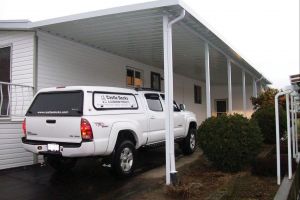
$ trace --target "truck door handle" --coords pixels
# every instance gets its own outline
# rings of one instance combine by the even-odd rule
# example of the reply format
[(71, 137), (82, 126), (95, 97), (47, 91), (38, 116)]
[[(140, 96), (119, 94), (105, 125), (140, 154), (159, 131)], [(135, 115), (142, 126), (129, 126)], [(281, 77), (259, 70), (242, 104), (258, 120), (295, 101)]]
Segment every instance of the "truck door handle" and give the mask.
[(56, 122), (56, 120), (46, 120), (46, 123), (55, 124)]
[(155, 116), (151, 116), (150, 119), (156, 119)]

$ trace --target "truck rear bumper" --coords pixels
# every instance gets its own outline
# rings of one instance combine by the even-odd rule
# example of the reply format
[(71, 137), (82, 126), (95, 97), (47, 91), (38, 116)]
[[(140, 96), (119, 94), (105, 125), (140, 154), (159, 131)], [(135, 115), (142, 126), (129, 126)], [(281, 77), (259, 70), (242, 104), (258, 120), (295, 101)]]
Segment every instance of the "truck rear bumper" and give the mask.
[[(64, 157), (82, 157), (93, 156), (95, 151), (94, 142), (92, 141), (83, 142), (79, 143), (59, 143), (55, 142), (41, 141), (27, 140), (27, 139), (23, 137), (22, 140), (23, 146), (26, 150), (36, 154), (41, 154), (43, 155), (52, 154), (60, 155)], [(59, 150), (57, 151), (49, 151), (48, 148), (48, 144), (58, 144), (59, 146)]]

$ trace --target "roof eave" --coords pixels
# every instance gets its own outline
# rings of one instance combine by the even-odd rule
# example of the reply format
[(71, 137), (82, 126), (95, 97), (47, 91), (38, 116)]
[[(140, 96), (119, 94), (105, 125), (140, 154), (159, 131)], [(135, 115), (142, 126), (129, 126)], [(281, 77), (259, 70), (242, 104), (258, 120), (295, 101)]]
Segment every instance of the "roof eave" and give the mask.
[(26, 30), (30, 29), (28, 27), (31, 22), (28, 20), (0, 20), (0, 30)]
[(44, 20), (36, 22), (32, 22), (29, 27), (30, 28), (36, 28), (49, 25), (61, 23), (70, 21), (74, 21), (84, 19), (103, 16), (121, 13), (131, 12), (156, 8), (170, 6), (176, 5), (180, 5), (178, 0), (161, 0), (159, 1), (155, 0), (157, 1), (152, 1), (148, 2), (135, 4), (116, 7), (105, 9), (94, 11), (83, 13), (60, 17), (47, 20)]

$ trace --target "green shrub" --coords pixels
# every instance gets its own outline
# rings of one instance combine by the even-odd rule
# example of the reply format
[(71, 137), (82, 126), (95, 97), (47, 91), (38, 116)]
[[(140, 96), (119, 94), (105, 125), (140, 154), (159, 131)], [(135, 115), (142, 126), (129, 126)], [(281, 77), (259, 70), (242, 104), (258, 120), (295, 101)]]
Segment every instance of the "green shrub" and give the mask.
[(200, 147), (203, 151), (208, 160), (212, 162), (214, 166), (223, 171), (227, 171), (234, 172), (241, 170), (244, 166), (250, 163), (255, 157), (259, 151), (262, 143), (262, 138), (259, 127), (255, 121), (252, 121), (238, 114), (234, 114), (232, 115), (224, 115), (217, 117), (212, 117), (204, 121), (201, 125), (198, 130), (198, 143)]
[[(275, 110), (274, 106), (269, 105), (271, 106), (268, 106), (262, 107), (256, 110), (252, 115), (252, 119), (257, 121), (259, 127), (263, 136), (264, 142), (264, 143), (271, 144), (275, 144), (276, 142), (276, 134), (275, 115)], [(279, 126), (280, 132), (280, 136), (282, 137), (286, 129), (286, 113), (283, 108), (279, 105), (279, 122), (280, 122)]]

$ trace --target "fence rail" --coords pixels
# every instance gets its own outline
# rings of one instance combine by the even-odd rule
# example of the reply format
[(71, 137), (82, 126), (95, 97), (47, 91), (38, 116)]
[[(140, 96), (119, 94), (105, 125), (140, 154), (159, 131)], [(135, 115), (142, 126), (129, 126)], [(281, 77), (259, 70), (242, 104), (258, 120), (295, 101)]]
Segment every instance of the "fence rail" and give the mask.
[(26, 85), (12, 83), (6, 82), (0, 82), (0, 116), (1, 118), (10, 117), (20, 117), (24, 116), (25, 113), (33, 97), (34, 91), (34, 87)]

